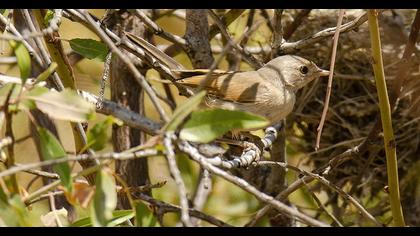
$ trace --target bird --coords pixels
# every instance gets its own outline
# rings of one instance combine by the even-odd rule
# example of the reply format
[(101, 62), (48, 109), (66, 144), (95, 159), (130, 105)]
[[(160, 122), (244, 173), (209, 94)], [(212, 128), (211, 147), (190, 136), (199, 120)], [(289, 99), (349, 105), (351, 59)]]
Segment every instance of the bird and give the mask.
[(274, 125), (282, 120), (292, 112), (296, 99), (296, 92), (315, 79), (320, 77), (329, 75), (329, 71), (320, 68), (313, 62), (300, 56), (292, 55), (284, 55), (276, 57), (257, 70), (245, 71), (230, 71), (198, 69), (192, 70), (187, 70), (179, 63), (145, 40), (129, 32), (125, 32), (127, 38), (143, 49), (154, 58), (168, 67), (176, 79), (176, 82), (194, 90), (205, 89), (207, 92), (205, 103), (208, 107), (249, 112), (266, 118), (269, 122), (268, 126)]

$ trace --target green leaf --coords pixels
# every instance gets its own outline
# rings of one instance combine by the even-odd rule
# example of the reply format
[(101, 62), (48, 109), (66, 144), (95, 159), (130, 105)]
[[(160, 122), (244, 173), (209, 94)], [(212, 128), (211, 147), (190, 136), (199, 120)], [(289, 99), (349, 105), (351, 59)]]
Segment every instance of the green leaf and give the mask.
[[(0, 201), (0, 226), (31, 226), (28, 221), (27, 218), (28, 213), (22, 201), (20, 196), (18, 194), (14, 194), (11, 196), (7, 196), (5, 193), (4, 195)], [(2, 189), (0, 191), (4, 193)], [(6, 197), (5, 199), (3, 198)]]
[(110, 221), (108, 225), (109, 226), (111, 227), (119, 225), (133, 218), (134, 218), (135, 215), (133, 210), (119, 210), (113, 212), (113, 217)]
[[(25, 96), (40, 96), (40, 95), (48, 92), (49, 90), (48, 88), (44, 87), (34, 87), (34, 88), (27, 92), (24, 92)], [(22, 100), (19, 104), (24, 106), (24, 107), (29, 110), (31, 109), (35, 109), (36, 107), (36, 102), (30, 99), (22, 99)]]
[(21, 88), (22, 87), (18, 84), (16, 84), (8, 83), (1, 87), (0, 88), (0, 104), (5, 104), (7, 96), (12, 88), (13, 89), (14, 89), (10, 98), (12, 99), (16, 97), (18, 94)]
[(206, 91), (202, 91), (190, 98), (183, 104), (175, 109), (175, 110), (170, 121), (163, 127), (163, 130), (170, 131), (175, 131), (177, 128), (184, 120), (201, 102), (206, 94)]
[(141, 227), (152, 227), (157, 226), (157, 220), (153, 213), (151, 211), (147, 206), (146, 204), (145, 204), (141, 201), (136, 201), (135, 210), (136, 208), (136, 226)]
[(20, 71), (20, 76), (22, 80), (22, 85), (24, 85), (27, 79), (30, 75), (31, 69), (31, 58), (29, 53), (25, 46), (20, 42), (18, 42), (11, 40), (9, 43), (14, 52), (15, 55), (17, 59), (17, 63)]
[(47, 79), (53, 72), (54, 74), (55, 69), (57, 68), (57, 64), (56, 62), (52, 62), (48, 68), (43, 72), (37, 76), (36, 81), (37, 82), (43, 81)]
[(29, 91), (26, 93), (24, 94), (27, 96), (40, 96), (40, 95), (48, 93), (50, 90), (48, 88), (44, 87), (35, 87), (33, 88)]
[(0, 9), (0, 14), (2, 14), (3, 15), (6, 11), (6, 9)]
[(76, 91), (70, 89), (66, 89), (62, 92), (58, 92), (54, 90), (42, 94), (37, 96), (33, 95), (26, 95), (24, 98), (34, 100), (38, 109), (47, 114), (51, 117), (55, 119), (63, 120), (67, 120), (75, 122), (83, 122), (89, 120), (93, 116), (95, 109), (95, 105), (87, 101), (78, 95)]
[(0, 186), (0, 202), (5, 202), (3, 203), (7, 202), (8, 198), (7, 194), (5, 193), (2, 186)]
[(0, 205), (0, 225), (1, 227), (10, 226), (12, 227), (19, 226), (19, 220), (14, 211), (10, 205), (8, 205), (8, 202), (2, 202), (1, 200)]
[(69, 226), (73, 227), (90, 227), (92, 226), (91, 217), (89, 216), (90, 217), (85, 217), (78, 220), (74, 222)]
[(54, 17), (54, 11), (50, 10), (48, 10), (44, 17), (44, 22), (43, 22), (46, 27), (50, 26), (49, 25), (50, 20)]
[(69, 40), (70, 46), (74, 51), (88, 59), (98, 59), (101, 61), (105, 61), (105, 59), (108, 53), (108, 50), (105, 44), (99, 41), (91, 39), (87, 39), (75, 38), (76, 39)]
[(217, 109), (208, 109), (205, 110), (193, 112), (190, 119), (184, 125), (180, 133), (180, 138), (189, 141), (207, 143), (231, 130), (243, 130), (263, 128), (270, 123), (265, 118), (249, 113), (240, 111)]
[[(132, 219), (134, 217), (134, 213), (133, 210), (117, 210), (113, 212), (113, 217), (110, 221), (108, 225), (109, 226), (116, 226), (127, 221), (128, 220)], [(90, 227), (92, 226), (92, 222), (91, 217), (87, 217), (80, 219), (71, 224), (71, 227)]]
[(96, 189), (92, 206), (91, 213), (92, 221), (94, 226), (109, 226), (110, 222), (113, 217), (113, 212), (117, 204), (117, 197), (116, 186), (115, 181), (113, 177), (109, 172), (103, 169), (96, 174)]
[[(38, 130), (40, 141), (41, 154), (44, 160), (53, 160), (62, 158), (67, 156), (66, 152), (62, 147), (60, 143), (52, 133), (45, 128), (39, 127)], [(68, 192), (72, 192), (72, 180), (70, 167), (68, 163), (64, 162), (53, 166), (54, 171), (60, 176), (61, 182)]]
[(87, 132), (87, 137), (89, 146), (94, 150), (97, 151), (104, 149), (106, 145), (108, 140), (108, 136), (107, 133), (108, 129), (114, 122), (115, 118), (111, 117), (113, 116), (108, 116), (105, 120), (99, 123), (98, 123)]

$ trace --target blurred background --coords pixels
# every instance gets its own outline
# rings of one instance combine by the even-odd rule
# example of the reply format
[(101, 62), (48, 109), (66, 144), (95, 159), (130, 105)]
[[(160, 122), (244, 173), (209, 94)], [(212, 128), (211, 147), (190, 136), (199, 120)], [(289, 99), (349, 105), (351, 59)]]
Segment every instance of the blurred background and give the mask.
[[(314, 152), (316, 130), (322, 109), (327, 80), (315, 81), (299, 92), (295, 110), (287, 120), (287, 161), (291, 164), (310, 171), (325, 164), (331, 157), (352, 147), (365, 138), (371, 127), (378, 112), (376, 93), (370, 59), (370, 48), (369, 34), (366, 22), (356, 31), (341, 34), (338, 47), (334, 83), (329, 112), (321, 141), (321, 150)], [(413, 224), (420, 223), (416, 216), (420, 215), (419, 177), (413, 175), (420, 167), (418, 158), (420, 138), (418, 122), (420, 115), (418, 91), (420, 78), (419, 49), (417, 48), (408, 84), (393, 116), (394, 128), (397, 138), (397, 153), (400, 163), (401, 194), (403, 198), (405, 210), (410, 206), (411, 215), (407, 213), (408, 221)], [(374, 154), (349, 162), (333, 175), (329, 179), (356, 197), (371, 211), (385, 221), (389, 218), (389, 208), (383, 206), (388, 196), (382, 189), (386, 185), (385, 158), (383, 149), (379, 148)], [(261, 206), (255, 198), (234, 185), (214, 176), (212, 190), (203, 211), (232, 225), (241, 226), (248, 222)], [(391, 86), (395, 76), (397, 63), (403, 52), (416, 10), (401, 10), (385, 11), (380, 18), (381, 34), (387, 80)], [(312, 183), (305, 188), (301, 188), (289, 197), (290, 202), (304, 212), (313, 215), (319, 214), (321, 220), (330, 221), (329, 217), (320, 211), (309, 191), (315, 192), (320, 200), (333, 212), (345, 211), (341, 220), (350, 225), (355, 222), (360, 225), (368, 225), (353, 207), (345, 204), (344, 209), (337, 209), (344, 204), (338, 197), (316, 183)], [(152, 183), (167, 181), (164, 187), (153, 189), (153, 197), (171, 203), (178, 204), (179, 200), (175, 184), (169, 173), (165, 159), (161, 157), (149, 158), (149, 173)], [(29, 124), (26, 114), (22, 113), (14, 117), (13, 129), (18, 143), (14, 146), (18, 163), (34, 162), (39, 160), (33, 140), (29, 136)], [(337, 14), (338, 10), (312, 10), (288, 41), (295, 41), (309, 36), (321, 30), (336, 26)], [(74, 69), (78, 88), (95, 94), (99, 94), (100, 82), (103, 71), (103, 62), (83, 58), (75, 64)], [(328, 69), (330, 61), (332, 39), (329, 38), (296, 53), (316, 62), (321, 68)], [(79, 23), (72, 22), (63, 17), (59, 32), (61, 39), (88, 38), (99, 40), (97, 36)], [(193, 193), (198, 181), (199, 166), (185, 156), (178, 156), (178, 163), (189, 194)], [(181, 17), (171, 14), (160, 18), (155, 22), (166, 31), (182, 37), (185, 32), (185, 22)], [(247, 45), (258, 49), (270, 47), (271, 31), (268, 24), (262, 24), (251, 36)], [(63, 145), (68, 152), (74, 152), (74, 145), (68, 122), (55, 121)], [(245, 29), (250, 9), (243, 12), (228, 28), (235, 39), (240, 38)], [(23, 187), (31, 183), (30, 192), (42, 186), (40, 178), (32, 183), (33, 175), (19, 173), (18, 178), (24, 182)], [(158, 92), (164, 92), (157, 71), (149, 70), (146, 77)], [(19, 76), (19, 71), (16, 65), (0, 64), (0, 72), (9, 75)], [(292, 22), (299, 9), (284, 10), (282, 23), (285, 27)], [(159, 117), (146, 95), (145, 105), (147, 117), (157, 121)], [(348, 22), (364, 13), (364, 10), (347, 10), (343, 23)], [(179, 220), (178, 214), (167, 213), (164, 219), (165, 225), (175, 225)], [(191, 62), (185, 53), (181, 53), (174, 58), (188, 68), (192, 68)], [(33, 212), (49, 212), (46, 200), (33, 205)], [(1, 41), (2, 56), (13, 56), (6, 41)], [(213, 48), (223, 48), (223, 44), (219, 33), (211, 42)], [(167, 41), (155, 35), (155, 44), (162, 48), (171, 44)], [(107, 117), (98, 113), (95, 119), (89, 123), (89, 128)], [(112, 151), (111, 126), (108, 131), (109, 142), (103, 152)], [(290, 183), (298, 177), (295, 172), (287, 171), (287, 182)], [(186, 99), (180, 96), (175, 88), (171, 86), (178, 105)], [(254, 21), (265, 20), (264, 14), (256, 10)], [(103, 17), (105, 10), (89, 10), (99, 18)], [(268, 50), (255, 55), (263, 61), (267, 58)], [(218, 68), (228, 70), (228, 63), (225, 58)], [(240, 70), (250, 70), (249, 64), (241, 62)], [(71, 49), (67, 41), (62, 41), (66, 52), (70, 53)], [(85, 209), (78, 209), (81, 217), (89, 215)], [(268, 220), (264, 219), (257, 225), (269, 226)], [(34, 225), (41, 226), (42, 222), (34, 216)], [(274, 12), (269, 9), (264, 12), (271, 18)], [(108, 83), (104, 98), (110, 98)], [(167, 105), (163, 105), (167, 112), (172, 112)], [(80, 170), (80, 166), (76, 164), (73, 171)], [(216, 60), (220, 54), (213, 53)]]

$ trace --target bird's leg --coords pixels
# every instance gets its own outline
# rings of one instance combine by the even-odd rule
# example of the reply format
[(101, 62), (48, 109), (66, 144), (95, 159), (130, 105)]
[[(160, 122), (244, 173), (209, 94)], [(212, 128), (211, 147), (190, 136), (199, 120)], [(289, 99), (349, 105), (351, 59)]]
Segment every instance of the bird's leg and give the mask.
[(215, 141), (225, 143), (230, 145), (230, 153), (235, 155), (232, 156), (237, 156), (230, 160), (236, 163), (234, 166), (248, 167), (252, 164), (257, 163), (260, 159), (261, 155), (263, 151), (264, 145), (261, 140), (261, 138), (248, 132), (243, 131), (241, 132), (238, 131), (230, 133), (230, 138), (228, 134), (227, 137), (229, 138), (220, 138)]
[(264, 147), (263, 143), (261, 142), (261, 138), (247, 131), (231, 131), (229, 136), (229, 134), (225, 136), (227, 138), (220, 138), (216, 139), (216, 142), (219, 142), (228, 144), (243, 147), (241, 148), (246, 148), (247, 146), (247, 142), (255, 143), (260, 149), (263, 149)]

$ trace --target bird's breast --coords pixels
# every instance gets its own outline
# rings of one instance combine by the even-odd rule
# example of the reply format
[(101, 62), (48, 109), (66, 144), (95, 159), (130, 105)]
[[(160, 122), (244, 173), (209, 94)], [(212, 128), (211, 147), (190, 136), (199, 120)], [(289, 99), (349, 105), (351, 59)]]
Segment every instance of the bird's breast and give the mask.
[(280, 90), (276, 90), (270, 93), (270, 95), (263, 99), (264, 103), (259, 105), (260, 108), (258, 112), (269, 120), (272, 125), (279, 122), (292, 112), (295, 102), (295, 93), (292, 91), (284, 88)]

